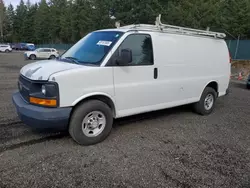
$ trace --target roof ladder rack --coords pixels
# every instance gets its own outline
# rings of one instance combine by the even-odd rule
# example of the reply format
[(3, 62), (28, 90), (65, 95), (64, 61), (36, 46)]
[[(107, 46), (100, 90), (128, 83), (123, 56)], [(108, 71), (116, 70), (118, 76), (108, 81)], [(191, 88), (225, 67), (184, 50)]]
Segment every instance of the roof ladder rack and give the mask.
[(218, 38), (225, 38), (226, 36), (226, 34), (222, 33), (209, 31), (209, 27), (207, 30), (202, 30), (189, 28), (177, 26), (164, 24), (161, 21), (161, 14), (156, 18), (155, 25), (143, 24), (129, 25), (121, 27), (121, 28), (134, 29), (138, 29), (156, 31), (169, 32), (185, 34), (192, 35), (197, 35), (208, 36)]

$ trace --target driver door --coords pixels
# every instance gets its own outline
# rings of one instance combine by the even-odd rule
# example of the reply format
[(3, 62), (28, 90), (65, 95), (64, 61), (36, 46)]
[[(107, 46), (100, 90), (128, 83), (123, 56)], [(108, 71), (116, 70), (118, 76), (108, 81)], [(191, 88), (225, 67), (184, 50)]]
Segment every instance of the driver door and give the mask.
[[(112, 59), (114, 79), (115, 97), (118, 115), (119, 116), (125, 116), (142, 112), (146, 111), (152, 106), (159, 102), (155, 94), (158, 90), (157, 81), (157, 69), (154, 63), (153, 54), (153, 50), (151, 36), (148, 34), (129, 34), (124, 40), (120, 46), (113, 55)], [(132, 53), (132, 61), (128, 64), (124, 66), (119, 66), (114, 63), (115, 59), (120, 56), (122, 50), (129, 49)]]

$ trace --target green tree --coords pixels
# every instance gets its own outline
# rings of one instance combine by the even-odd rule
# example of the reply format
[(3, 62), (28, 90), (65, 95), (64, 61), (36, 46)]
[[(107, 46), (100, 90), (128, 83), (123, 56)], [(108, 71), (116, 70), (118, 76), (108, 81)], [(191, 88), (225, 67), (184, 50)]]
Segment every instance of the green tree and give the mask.
[[(60, 34), (62, 26), (61, 25), (61, 21), (63, 21), (63, 17), (62, 15), (65, 10), (67, 5), (67, 1), (65, 0), (50, 0), (48, 4), (49, 4), (50, 8), (50, 18), (51, 24), (50, 22), (51, 28), (51, 30), (50, 30), (52, 38), (52, 42), (57, 42), (55, 43), (61, 42)], [(71, 15), (66, 15), (69, 16)]]
[[(113, 0), (112, 3), (112, 7), (114, 8), (116, 20), (120, 20), (122, 24), (132, 24), (137, 23), (154, 24), (156, 16), (158, 16), (159, 13), (163, 13), (164, 8), (162, 4), (157, 0), (128, 0), (125, 2), (121, 0)], [(168, 1), (165, 1), (165, 5), (166, 3)]]
[(25, 31), (23, 36), (23, 40), (27, 42), (32, 42), (36, 41), (35, 30), (35, 19), (37, 8), (37, 4), (32, 5), (32, 4), (29, 3), (29, 0), (27, 3), (27, 9), (26, 18), (25, 16), (23, 23), (24, 21), (23, 25), (24, 31)]
[[(236, 37), (239, 35), (243, 38), (250, 38), (250, 0), (240, 0), (236, 1), (232, 0), (125, 0), (55, 0), (41, 0), (39, 4), (32, 4), (30, 0), (27, 0), (26, 4), (21, 0), (15, 11), (12, 5), (5, 10), (3, 0), (0, 0), (0, 36), (2, 32), (6, 40), (19, 42), (26, 41), (37, 43), (73, 43), (77, 41), (89, 32), (99, 29), (114, 27), (115, 21), (121, 21), (121, 25), (139, 23), (154, 24), (155, 19), (161, 12), (163, 22), (169, 24), (195, 28), (205, 29), (209, 26), (212, 30), (230, 33)], [(115, 19), (111, 19), (112, 15)]]
[(52, 37), (50, 27), (51, 29), (50, 23), (51, 19), (50, 18), (50, 9), (46, 1), (47, 0), (41, 0), (41, 1), (38, 6), (35, 16), (34, 25), (35, 32), (34, 32), (37, 44), (38, 43), (42, 43), (40, 44), (47, 43), (48, 43), (52, 41)]
[(10, 4), (7, 9), (6, 12), (6, 23), (5, 21), (6, 25), (5, 24), (6, 32), (6, 41), (10, 41), (10, 42), (14, 41), (14, 23), (13, 23), (15, 15), (14, 8), (12, 4)]
[(3, 33), (4, 26), (5, 14), (5, 7), (3, 1), (4, 0), (0, 0), (0, 39), (1, 37), (0, 41), (3, 41), (3, 36), (4, 38)]
[(236, 37), (240, 35), (242, 39), (243, 38), (250, 38), (250, 21), (249, 23), (250, 17), (250, 1), (248, 0), (240, 0), (236, 1), (232, 0), (226, 0), (228, 1), (224, 1), (223, 7), (221, 7), (222, 16), (221, 23), (221, 28), (222, 28), (229, 32), (234, 36)]

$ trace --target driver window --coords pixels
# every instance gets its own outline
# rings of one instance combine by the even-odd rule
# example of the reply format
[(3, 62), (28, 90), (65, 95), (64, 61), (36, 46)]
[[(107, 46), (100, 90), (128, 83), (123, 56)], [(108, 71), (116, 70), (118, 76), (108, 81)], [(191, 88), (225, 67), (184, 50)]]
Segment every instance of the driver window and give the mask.
[(153, 65), (153, 50), (152, 45), (151, 36), (146, 34), (131, 34), (125, 39), (117, 50), (115, 54), (115, 56), (119, 56), (121, 53), (122, 49), (130, 49), (132, 52), (132, 62), (127, 66), (132, 66), (149, 65)]

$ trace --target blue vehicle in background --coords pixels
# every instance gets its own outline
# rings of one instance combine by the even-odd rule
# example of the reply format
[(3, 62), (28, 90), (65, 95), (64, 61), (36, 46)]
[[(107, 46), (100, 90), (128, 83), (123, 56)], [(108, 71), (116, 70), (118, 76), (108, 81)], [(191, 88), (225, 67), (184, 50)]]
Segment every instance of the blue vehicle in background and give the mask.
[(28, 51), (34, 51), (36, 49), (34, 44), (32, 43), (27, 43), (26, 46)]
[(36, 49), (34, 44), (32, 43), (15, 43), (17, 44), (12, 44), (12, 49), (16, 50), (25, 51), (34, 51)]

